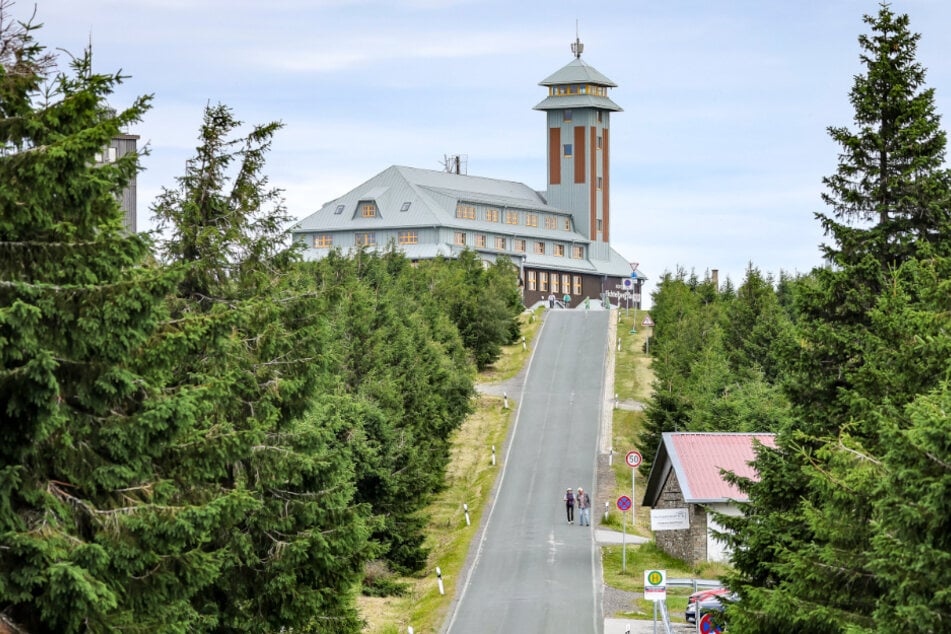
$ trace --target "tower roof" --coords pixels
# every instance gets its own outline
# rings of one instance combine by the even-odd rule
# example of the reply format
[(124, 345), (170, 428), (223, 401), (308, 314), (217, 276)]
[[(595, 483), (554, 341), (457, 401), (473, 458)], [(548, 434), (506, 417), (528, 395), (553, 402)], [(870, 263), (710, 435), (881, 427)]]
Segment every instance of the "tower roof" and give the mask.
[(573, 61), (540, 82), (539, 85), (548, 86), (568, 84), (582, 84), (580, 83), (592, 84), (616, 88), (617, 84), (585, 62), (580, 57), (576, 57)]

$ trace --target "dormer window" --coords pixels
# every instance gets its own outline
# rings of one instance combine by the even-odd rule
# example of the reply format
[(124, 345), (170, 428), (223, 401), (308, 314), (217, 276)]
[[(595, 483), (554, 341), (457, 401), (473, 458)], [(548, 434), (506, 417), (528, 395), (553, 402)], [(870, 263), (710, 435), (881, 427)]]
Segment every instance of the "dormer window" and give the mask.
[(360, 213), (361, 217), (366, 218), (370, 218), (377, 217), (377, 207), (375, 202), (369, 201), (364, 201), (360, 203)]

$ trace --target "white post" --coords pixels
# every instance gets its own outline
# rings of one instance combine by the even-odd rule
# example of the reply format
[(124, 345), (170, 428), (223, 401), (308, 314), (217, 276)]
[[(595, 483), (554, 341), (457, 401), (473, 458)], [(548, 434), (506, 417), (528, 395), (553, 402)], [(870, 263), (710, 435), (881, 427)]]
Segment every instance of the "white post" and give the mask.
[(504, 391), (503, 396), (503, 407), (504, 409), (508, 409), (509, 407), (507, 395)]
[(623, 516), (627, 513), (625, 510), (622, 514), (622, 572), (626, 572), (626, 518)]
[(492, 447), (492, 453), (491, 462), (492, 466), (496, 466), (496, 449), (494, 445)]
[(524, 352), (527, 348), (526, 340), (524, 336), (522, 338), (522, 344), (523, 350)]
[(469, 511), (468, 506), (465, 502), (463, 505), (465, 516), (465, 518), (467, 526), (471, 526)]
[(613, 462), (613, 447), (609, 448), (609, 466), (612, 466)]
[(441, 596), (445, 594), (444, 590), (444, 586), (441, 574), (441, 571), (439, 567), (436, 567), (436, 571), (439, 591)]
[(408, 626), (407, 629), (407, 634), (414, 634), (414, 630), (412, 626)]
[(607, 521), (609, 513), (609, 503), (610, 502), (606, 501), (605, 502), (604, 521)]
[(617, 342), (617, 351), (620, 352), (621, 350), (621, 339), (622, 338), (618, 337)]
[(631, 625), (629, 624), (626, 625), (625, 634), (630, 634), (631, 632)]
[(616, 392), (614, 399), (614, 409), (618, 409), (619, 403), (619, 398), (617, 393)]
[(632, 528), (635, 524), (635, 513), (636, 505), (635, 484), (636, 468), (631, 468), (632, 476)]

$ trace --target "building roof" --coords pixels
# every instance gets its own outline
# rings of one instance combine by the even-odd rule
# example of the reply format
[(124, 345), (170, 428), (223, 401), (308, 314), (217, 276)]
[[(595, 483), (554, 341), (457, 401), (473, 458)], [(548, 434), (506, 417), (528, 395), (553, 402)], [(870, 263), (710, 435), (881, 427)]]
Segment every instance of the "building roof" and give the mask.
[(609, 98), (604, 96), (581, 94), (573, 95), (551, 95), (547, 97), (532, 109), (539, 110), (575, 109), (588, 108), (596, 108), (618, 112), (623, 109)]
[(565, 66), (541, 81), (538, 85), (547, 86), (570, 84), (579, 84), (584, 83), (600, 85), (610, 87), (616, 87), (617, 84), (585, 62), (579, 57), (577, 57)]
[(774, 433), (716, 433), (694, 432), (668, 432), (663, 434), (663, 438), (652, 465), (643, 501), (644, 505), (653, 507), (659, 498), (665, 483), (671, 471), (675, 474), (686, 503), (706, 503), (736, 501), (747, 501), (747, 496), (732, 484), (724, 481), (721, 471), (729, 471), (741, 477), (757, 478), (757, 474), (750, 463), (755, 457), (756, 442), (769, 447), (775, 447)]

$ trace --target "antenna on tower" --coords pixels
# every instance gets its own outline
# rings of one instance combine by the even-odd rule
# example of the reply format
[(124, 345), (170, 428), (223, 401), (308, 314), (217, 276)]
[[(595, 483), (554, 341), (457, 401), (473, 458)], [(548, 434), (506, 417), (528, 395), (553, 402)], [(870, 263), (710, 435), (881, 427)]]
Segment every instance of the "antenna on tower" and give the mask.
[(584, 46), (580, 39), (578, 28), (578, 21), (576, 18), (576, 41), (571, 44), (571, 50), (576, 58), (580, 58), (584, 48)]

